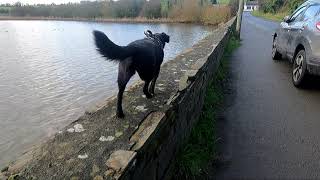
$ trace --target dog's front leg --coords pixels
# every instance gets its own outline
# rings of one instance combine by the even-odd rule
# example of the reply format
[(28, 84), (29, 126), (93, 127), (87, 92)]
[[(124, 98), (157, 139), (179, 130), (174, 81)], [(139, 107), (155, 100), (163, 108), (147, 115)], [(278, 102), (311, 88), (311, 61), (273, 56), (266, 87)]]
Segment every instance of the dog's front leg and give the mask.
[(144, 86), (143, 91), (146, 96), (146, 98), (150, 99), (151, 97), (152, 99), (152, 96), (149, 92), (148, 88), (149, 88), (150, 81), (145, 81), (145, 85)]
[(117, 111), (116, 113), (118, 114), (116, 114), (118, 118), (124, 118), (125, 115), (124, 115), (122, 107), (122, 102), (124, 90), (125, 88), (120, 89), (119, 87), (119, 90), (117, 98), (118, 102), (117, 100)]
[(155, 94), (155, 86), (157, 78), (154, 78), (152, 81), (150, 86), (149, 91), (152, 95), (153, 97)]

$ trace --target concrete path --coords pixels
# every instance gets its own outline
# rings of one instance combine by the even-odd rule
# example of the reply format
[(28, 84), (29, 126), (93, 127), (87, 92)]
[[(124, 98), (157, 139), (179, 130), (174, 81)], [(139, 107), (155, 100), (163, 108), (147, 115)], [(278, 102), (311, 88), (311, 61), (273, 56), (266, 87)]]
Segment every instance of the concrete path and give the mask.
[(236, 50), (231, 59), (232, 80), (233, 91), (232, 100), (224, 114), (222, 140), (223, 138), (223, 157), (230, 158), (230, 162), (225, 167), (218, 169), (218, 174), (214, 179), (320, 179), (320, 82), (317, 77), (310, 84), (308, 88), (301, 90), (297, 89), (292, 85), (291, 78), (291, 65), (286, 61), (274, 62), (271, 57), (271, 53), (272, 35), (278, 23), (264, 20), (254, 17), (249, 14), (244, 14), (242, 29), (242, 46)]

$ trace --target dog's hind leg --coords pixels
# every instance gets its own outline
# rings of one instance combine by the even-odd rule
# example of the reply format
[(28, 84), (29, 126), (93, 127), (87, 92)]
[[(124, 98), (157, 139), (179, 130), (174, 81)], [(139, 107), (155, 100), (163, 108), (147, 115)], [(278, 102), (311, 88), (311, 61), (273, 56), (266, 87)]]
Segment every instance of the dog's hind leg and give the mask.
[(117, 98), (117, 117), (120, 118), (124, 118), (124, 115), (122, 105), (123, 94), (127, 84), (130, 79), (135, 73), (135, 71), (131, 64), (132, 64), (132, 62), (131, 58), (129, 59), (128, 59), (119, 63), (118, 78), (118, 86), (119, 90)]
[(159, 68), (155, 74), (154, 78), (152, 80), (151, 84), (149, 88), (149, 92), (153, 95), (155, 95), (154, 89), (155, 91), (155, 86), (157, 79), (159, 75), (160, 67)]
[(149, 90), (149, 85), (151, 81), (150, 80), (146, 80), (145, 83), (143, 90), (143, 91), (146, 96), (146, 98), (150, 99), (151, 97), (152, 99), (152, 95), (150, 94), (148, 88)]

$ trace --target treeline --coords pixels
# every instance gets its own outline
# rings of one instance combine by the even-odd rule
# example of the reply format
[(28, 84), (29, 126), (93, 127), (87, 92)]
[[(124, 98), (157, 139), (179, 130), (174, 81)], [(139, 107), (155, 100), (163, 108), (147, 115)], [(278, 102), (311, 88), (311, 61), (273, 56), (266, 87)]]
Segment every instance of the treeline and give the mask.
[[(24, 5), (19, 2), (13, 5), (6, 5), (6, 8), (10, 8), (5, 12), (10, 16), (17, 16), (21, 17), (26, 16), (51, 17), (74, 18), (133, 18), (142, 17), (151, 19), (158, 18), (170, 18), (179, 19), (183, 21), (197, 22), (202, 21), (211, 21), (207, 24), (215, 23), (230, 18), (233, 12), (231, 6), (212, 6), (216, 4), (216, 0), (138, 0), (121, 0), (115, 1), (111, 0), (105, 1), (81, 1), (81, 3), (71, 3), (58, 5), (54, 4), (46, 5)], [(232, 0), (233, 4), (236, 8), (236, 0)]]
[(270, 13), (287, 12), (293, 12), (298, 6), (302, 4), (305, 0), (261, 0), (259, 1), (260, 5), (260, 9), (265, 13)]

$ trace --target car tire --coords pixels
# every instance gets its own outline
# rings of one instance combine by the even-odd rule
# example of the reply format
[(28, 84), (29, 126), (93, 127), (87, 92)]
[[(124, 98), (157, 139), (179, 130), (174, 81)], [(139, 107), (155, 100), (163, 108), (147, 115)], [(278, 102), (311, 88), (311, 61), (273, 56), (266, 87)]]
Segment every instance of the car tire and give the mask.
[(280, 60), (282, 59), (282, 55), (277, 49), (277, 38), (278, 40), (277, 36), (274, 36), (272, 48), (272, 59), (275, 60)]
[(300, 50), (296, 55), (293, 60), (292, 73), (292, 81), (294, 85), (295, 86), (299, 88), (303, 87), (303, 85), (304, 85), (308, 75), (307, 67), (306, 54), (305, 50)]

